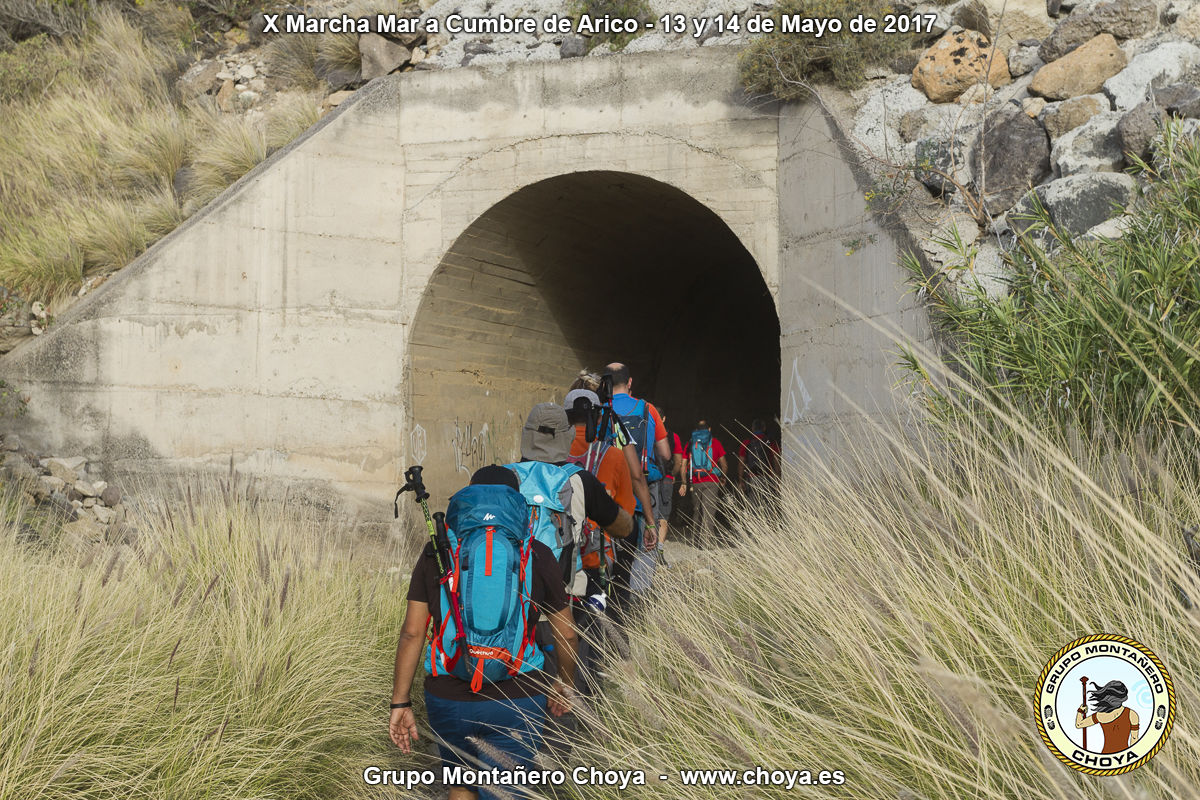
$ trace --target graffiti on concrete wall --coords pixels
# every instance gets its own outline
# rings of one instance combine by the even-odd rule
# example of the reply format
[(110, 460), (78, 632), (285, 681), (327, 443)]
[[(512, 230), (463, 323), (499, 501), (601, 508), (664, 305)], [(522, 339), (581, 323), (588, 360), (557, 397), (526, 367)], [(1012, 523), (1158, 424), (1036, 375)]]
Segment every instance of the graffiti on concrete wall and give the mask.
[(492, 463), (487, 454), (489, 447), (489, 431), (487, 423), (483, 423), (476, 432), (474, 428), (474, 423), (461, 421), (457, 417), (454, 422), (454, 428), (451, 444), (456, 471), (463, 472), (472, 472), (482, 466)]
[(412, 429), (410, 433), (410, 454), (415, 464), (423, 464), (425, 458), (427, 454), (427, 438), (425, 429), (418, 423)]
[(782, 420), (785, 424), (790, 425), (797, 423), (803, 418), (809, 407), (812, 399), (800, 375), (797, 356), (793, 361), (793, 366), (787, 402)]

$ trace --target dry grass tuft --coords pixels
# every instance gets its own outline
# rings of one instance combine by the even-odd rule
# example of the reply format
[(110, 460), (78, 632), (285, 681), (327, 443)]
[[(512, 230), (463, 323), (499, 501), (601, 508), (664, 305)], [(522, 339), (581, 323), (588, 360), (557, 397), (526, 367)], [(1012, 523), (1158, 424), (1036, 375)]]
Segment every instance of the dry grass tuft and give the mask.
[[(11, 490), (0, 497), (0, 651), (5, 652), (4, 701), (0, 708), (0, 799), (113, 800), (126, 797), (288, 797), (296, 800), (364, 797), (360, 771), (366, 763), (402, 767), (405, 761), (386, 745), (384, 710), (398, 619), (403, 618), (404, 590), (380, 570), (363, 571), (345, 550), (331, 553), (319, 540), (338, 536), (338, 531), (282, 502), (260, 502), (248, 485), (203, 479), (189, 485), (195, 504), (181, 513), (180, 502), (160, 499), (177, 487), (139, 488), (138, 538), (133, 546), (102, 543), (81, 554), (68, 536), (53, 550), (21, 543), (16, 522), (25, 511)], [(265, 577), (255, 564), (261, 556), (269, 565)]]
[[(1181, 597), (1200, 598), (1200, 575), (1184, 557), (1180, 525), (1200, 519), (1200, 479), (1195, 468), (1196, 437), (1188, 433), (1148, 448), (1143, 440), (1099, 435), (1076, 445), (1075, 457), (1017, 419), (1004, 442), (971, 425), (908, 437), (881, 428), (874, 450), (861, 449), (834, 467), (789, 470), (778, 514), (735, 508), (741, 526), (731, 547), (712, 554), (707, 581), (682, 568), (662, 572), (646, 624), (630, 635), (631, 657), (611, 663), (609, 692), (596, 709), (593, 734), (573, 760), (621, 769), (649, 764), (680, 768), (842, 769), (848, 777), (844, 797), (1103, 799), (1113, 796), (1162, 799), (1200, 797), (1200, 737), (1182, 725), (1152, 763), (1121, 780), (1122, 793), (1110, 794), (1114, 783), (1060, 769), (1037, 737), (1032, 702), (1038, 671), (1058, 648), (1080, 636), (1108, 630), (1129, 635), (1155, 649), (1175, 678), (1180, 710), (1200, 704), (1200, 692), (1191, 677), (1200, 667), (1200, 612)], [(725, 797), (718, 788), (681, 787), (671, 782), (672, 797)], [(758, 787), (737, 796), (790, 797), (783, 788)], [(633, 796), (661, 797), (657, 784)]]
[(221, 119), (211, 109), (181, 106), (173, 88), (194, 25), (186, 8), (161, 0), (148, 0), (126, 16), (106, 6), (91, 10), (86, 33), (59, 41), (43, 37), (24, 42), (13, 52), (0, 55), (0, 284), (29, 300), (41, 299), (55, 305), (74, 295), (88, 275), (121, 268), (186, 217), (318, 118), (314, 101), (287, 100), (263, 122)]

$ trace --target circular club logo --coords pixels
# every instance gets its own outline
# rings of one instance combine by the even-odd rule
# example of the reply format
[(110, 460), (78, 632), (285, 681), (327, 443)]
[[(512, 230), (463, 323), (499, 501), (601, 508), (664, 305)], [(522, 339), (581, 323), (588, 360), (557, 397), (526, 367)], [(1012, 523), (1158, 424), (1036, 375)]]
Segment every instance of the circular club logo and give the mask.
[(1110, 634), (1099, 634), (1075, 640), (1058, 651), (1043, 668), (1038, 682), (1036, 701), (1038, 729), (1044, 742), (1060, 761), (1081, 772), (1105, 776), (1125, 773), (1146, 763), (1163, 747), (1172, 729), (1175, 712), (1175, 691), (1165, 667), (1152, 651), (1130, 638)]

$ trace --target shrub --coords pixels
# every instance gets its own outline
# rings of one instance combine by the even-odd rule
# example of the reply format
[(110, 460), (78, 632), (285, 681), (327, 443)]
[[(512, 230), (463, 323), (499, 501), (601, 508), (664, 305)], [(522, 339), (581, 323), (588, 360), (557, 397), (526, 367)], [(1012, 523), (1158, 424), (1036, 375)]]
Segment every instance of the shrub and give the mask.
[(644, 24), (652, 18), (653, 12), (646, 0), (577, 0), (570, 8), (570, 14), (577, 29), (579, 20), (583, 17), (601, 18), (607, 15), (616, 18), (636, 19), (638, 23), (639, 33), (603, 33), (593, 35), (587, 38), (587, 47), (588, 51), (601, 44), (609, 44), (613, 50), (620, 50), (639, 35), (644, 28)]
[(193, 201), (207, 202), (264, 160), (268, 154), (268, 145), (263, 127), (245, 118), (212, 112), (210, 116), (201, 123), (200, 143), (196, 148), (191, 166), (195, 177), (191, 187)]
[(78, 213), (74, 239), (81, 251), (84, 276), (95, 273), (104, 273), (117, 270), (132, 260), (145, 249), (150, 237), (134, 206), (126, 202), (109, 199), (104, 199), (81, 209)]
[(317, 73), (335, 85), (355, 84), (361, 80), (362, 59), (358, 44), (358, 35), (351, 33), (321, 34), (317, 41), (317, 58), (314, 66)]
[(21, 41), (9, 52), (0, 52), (0, 104), (33, 99), (53, 87), (59, 76), (71, 70), (72, 62), (68, 49), (59, 46), (47, 36), (43, 34)]
[[(187, 195), (186, 211), (193, 211), (316, 120), (318, 112), (312, 99), (283, 101), (257, 128), (235, 120), (221, 121), (214, 110), (181, 106), (172, 88), (179, 69), (179, 51), (190, 18), (185, 11), (158, 0), (149, 0), (127, 15), (105, 6), (90, 12), (91, 23), (81, 39), (56, 41), (44, 36), (21, 43), (12, 53), (0, 54), (0, 282), (31, 300), (57, 301), (75, 294), (85, 273), (119, 268), (181, 222), (186, 212), (170, 190), (182, 169), (202, 180)], [(314, 37), (290, 36), (276, 39), (302, 49), (315, 45)], [(321, 85), (314, 72), (315, 48), (307, 56), (308, 84)]]
[(321, 112), (320, 95), (297, 93), (282, 93), (277, 95), (275, 105), (268, 113), (266, 119), (266, 141), (271, 151), (284, 147), (319, 120)]
[(45, 34), (58, 38), (80, 35), (85, 28), (89, 17), (98, 4), (95, 0), (0, 0), (0, 25), (15, 39), (22, 40), (34, 36)]
[[(1142, 167), (1150, 186), (1123, 236), (1114, 240), (1075, 240), (1054, 226), (1043, 209), (1033, 214), (1033, 225), (1003, 259), (1011, 275), (1008, 295), (993, 298), (969, 275), (955, 291), (937, 276), (928, 279), (911, 256), (905, 262), (921, 292), (928, 296), (935, 323), (945, 338), (948, 364), (970, 378), (969, 390), (941, 385), (927, 377), (922, 361), (910, 353), (906, 361), (933, 407), (947, 415), (980, 407), (967, 394), (977, 391), (994, 403), (1011, 403), (1027, 413), (1044, 413), (1059, 421), (1089, 425), (1099, 421), (1126, 429), (1196, 426), (1200, 419), (1200, 287), (1195, 270), (1200, 261), (1200, 139), (1181, 139), (1169, 128), (1160, 161)], [(970, 252), (964, 252), (962, 269), (969, 267)]]
[(891, 33), (853, 34), (844, 27), (840, 34), (825, 33), (819, 39), (811, 35), (780, 32), (780, 17), (795, 15), (806, 18), (836, 18), (845, 22), (860, 13), (881, 20), (884, 14), (893, 10), (885, 0), (783, 0), (771, 14), (776, 23), (776, 30), (757, 39), (744, 50), (739, 59), (740, 78), (747, 91), (757, 94), (771, 94), (783, 100), (804, 99), (816, 84), (828, 82), (842, 89), (853, 89), (864, 82), (867, 67), (882, 64), (908, 48), (911, 36)]
[(266, 62), (272, 75), (277, 77), (288, 85), (305, 90), (314, 90), (322, 87), (324, 83), (318, 75), (317, 64), (319, 52), (320, 38), (319, 34), (291, 34), (275, 37), (268, 43), (264, 50)]

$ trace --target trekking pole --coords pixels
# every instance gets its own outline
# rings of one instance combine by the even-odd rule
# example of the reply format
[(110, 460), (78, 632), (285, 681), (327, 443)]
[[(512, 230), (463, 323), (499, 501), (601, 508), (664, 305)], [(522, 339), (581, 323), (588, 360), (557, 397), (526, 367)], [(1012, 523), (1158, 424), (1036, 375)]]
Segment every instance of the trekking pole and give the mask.
[(423, 483), (422, 472), (424, 467), (417, 465), (407, 469), (404, 474), (406, 482), (397, 493), (394, 503), (396, 518), (399, 516), (399, 496), (407, 491), (414, 491), (416, 502), (420, 504), (433, 548), (439, 576), (439, 583), (446, 586), (456, 628), (456, 639), (465, 638), (460, 605), (456, 587), (449, 585), (453, 575), (453, 564), (444, 519), (444, 514), (440, 511), (431, 515), (427, 501), (430, 496)]
[[(1086, 716), (1087, 694), (1087, 689), (1086, 689), (1088, 678), (1086, 676), (1081, 677), (1082, 701), (1084, 708), (1084, 713)], [(1087, 729), (1085, 726), (1082, 730), (1082, 746), (1085, 751), (1087, 750)]]

